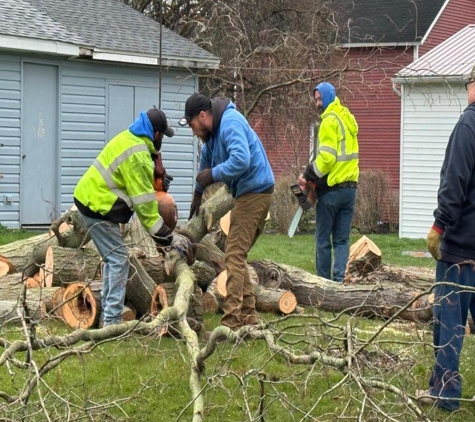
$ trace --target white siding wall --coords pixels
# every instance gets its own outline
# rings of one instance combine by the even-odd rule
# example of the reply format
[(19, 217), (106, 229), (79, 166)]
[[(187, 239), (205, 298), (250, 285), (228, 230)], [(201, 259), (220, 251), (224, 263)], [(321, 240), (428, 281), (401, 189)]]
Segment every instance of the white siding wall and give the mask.
[(20, 167), (20, 120), (21, 78), (21, 65), (19, 57), (7, 56), (0, 56), (0, 172), (3, 176), (0, 180), (0, 224), (9, 228), (17, 228), (19, 224)]
[[(64, 213), (73, 203), (73, 192), (77, 182), (109, 139), (107, 124), (109, 107), (108, 100), (108, 89), (111, 84), (122, 84), (135, 87), (139, 100), (135, 102), (137, 108), (145, 109), (154, 105), (158, 106), (158, 67), (140, 67), (90, 62), (78, 62), (35, 56), (34, 60), (38, 62), (45, 61), (59, 65), (59, 79), (58, 83), (60, 95), (59, 116), (60, 151), (59, 176), (59, 210)], [(194, 187), (197, 158), (196, 154), (197, 146), (190, 129), (179, 127), (178, 120), (184, 115), (184, 105), (187, 98), (197, 90), (197, 77), (187, 70), (171, 69), (162, 74), (162, 102), (161, 106), (175, 130), (175, 136), (170, 139), (165, 137), (162, 149), (164, 164), (168, 173), (175, 177), (169, 191), (176, 200), (179, 212), (179, 219), (183, 222), (187, 217)], [(21, 73), (21, 62), (25, 57), (13, 54), (9, 56), (0, 54), (0, 174), (4, 174), (0, 181), (0, 224), (10, 228), (19, 228), (20, 223), (19, 208), (20, 177)], [(4, 204), (5, 197), (12, 198), (13, 204)], [(133, 119), (124, 123), (124, 130), (132, 123)]]
[(428, 84), (418, 83), (411, 85), (403, 85), (402, 108), (401, 141), (400, 223), (399, 236), (407, 238), (424, 238), (433, 221), (433, 212), (437, 204), (437, 192), (439, 184), (440, 171), (444, 156), (447, 143), (453, 128), (467, 104), (467, 96), (464, 86), (460, 83), (455, 83), (451, 86), (439, 84)]

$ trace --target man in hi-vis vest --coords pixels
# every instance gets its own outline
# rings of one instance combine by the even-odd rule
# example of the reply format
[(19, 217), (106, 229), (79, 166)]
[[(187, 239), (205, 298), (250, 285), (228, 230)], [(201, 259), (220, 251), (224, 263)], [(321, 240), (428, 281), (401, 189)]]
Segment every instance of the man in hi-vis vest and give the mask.
[[(343, 282), (349, 254), (349, 240), (355, 205), (357, 184), (359, 173), (358, 144), (357, 138), (358, 126), (355, 118), (348, 109), (342, 105), (336, 96), (335, 89), (330, 83), (322, 82), (314, 88), (314, 96), (317, 108), (321, 118), (321, 122), (318, 133), (318, 148), (315, 160), (309, 164), (301, 177), (308, 181), (315, 183), (318, 201), (316, 207), (316, 269), (319, 276), (339, 282)], [(334, 254), (333, 271), (332, 275), (332, 248)]]

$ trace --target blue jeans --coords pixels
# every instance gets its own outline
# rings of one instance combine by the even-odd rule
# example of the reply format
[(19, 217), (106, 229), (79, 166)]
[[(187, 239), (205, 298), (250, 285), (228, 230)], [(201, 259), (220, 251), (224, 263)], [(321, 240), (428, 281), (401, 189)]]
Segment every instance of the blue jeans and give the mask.
[(81, 214), (83, 221), (103, 260), (103, 266), (102, 277), (103, 281), (101, 302), (104, 321), (104, 326), (121, 323), (129, 269), (129, 260), (128, 251), (120, 231), (119, 225), (110, 221), (91, 218)]
[(316, 241), (316, 265), (317, 275), (328, 279), (332, 279), (331, 273), (332, 247), (334, 252), (333, 275), (333, 280), (341, 283), (344, 279), (346, 267), (349, 255), (349, 240), (351, 228), (351, 224), (354, 212), (356, 196), (356, 188), (345, 188), (343, 189), (331, 191), (318, 198), (316, 209), (317, 213), (316, 220), (316, 229), (315, 233)]
[[(431, 395), (455, 400), (438, 400), (436, 405), (451, 411), (458, 409), (462, 391), (461, 378), (459, 371), (459, 364), (468, 312), (472, 298), (472, 292), (463, 291), (464, 286), (475, 287), (475, 273), (470, 264), (459, 265), (443, 261), (438, 261), (436, 269), (436, 286), (434, 290), (435, 298), (433, 309), (434, 320), (433, 325), (433, 340), (435, 357), (436, 361), (429, 382), (429, 391)], [(438, 284), (442, 281), (451, 282), (461, 287)]]

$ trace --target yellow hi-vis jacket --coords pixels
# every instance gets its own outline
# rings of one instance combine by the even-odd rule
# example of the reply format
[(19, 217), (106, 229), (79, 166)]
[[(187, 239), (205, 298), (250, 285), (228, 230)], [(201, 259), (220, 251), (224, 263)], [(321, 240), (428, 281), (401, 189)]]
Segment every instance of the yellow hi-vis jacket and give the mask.
[(357, 182), (359, 174), (358, 141), (357, 142), (358, 125), (355, 118), (347, 108), (341, 105), (340, 101), (337, 96), (334, 101), (330, 104), (321, 116), (321, 122), (318, 134), (318, 147), (316, 159), (313, 163), (313, 169), (316, 175), (321, 178), (328, 175), (327, 182), (328, 186), (333, 186), (337, 184), (350, 181)]
[(153, 186), (153, 163), (150, 154), (156, 152), (151, 140), (145, 136), (135, 136), (129, 130), (125, 130), (109, 141), (77, 184), (74, 193), (75, 202), (80, 212), (93, 218), (109, 220), (118, 223), (127, 223), (135, 210), (141, 223), (148, 233), (153, 235), (157, 233), (164, 223), (158, 212), (158, 207)]

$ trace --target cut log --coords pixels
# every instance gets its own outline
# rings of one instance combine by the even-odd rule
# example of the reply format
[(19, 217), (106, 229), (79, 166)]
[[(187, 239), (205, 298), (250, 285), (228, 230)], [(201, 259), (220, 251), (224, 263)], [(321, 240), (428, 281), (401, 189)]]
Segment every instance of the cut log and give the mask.
[(83, 281), (97, 280), (101, 278), (101, 258), (98, 252), (93, 249), (83, 248), (78, 249), (74, 248), (65, 248), (57, 246), (50, 246), (46, 253), (44, 268), (45, 274), (45, 284), (47, 287), (64, 285), (72, 282)]
[[(21, 283), (12, 283), (9, 290), (3, 289), (8, 285), (3, 283), (0, 297), (2, 298), (0, 301), (0, 324), (7, 322), (12, 323), (17, 323), (21, 321), (21, 316), (30, 318), (31, 321), (38, 321), (47, 316), (47, 308), (52, 296), (54, 293), (54, 289), (46, 289), (42, 288), (30, 289), (26, 291), (25, 304), (27, 308), (27, 313), (25, 313), (23, 306), (23, 301), (19, 299), (21, 292)], [(12, 274), (16, 275), (20, 276), (20, 274)]]
[(211, 313), (218, 313), (219, 309), (216, 297), (212, 294), (207, 291), (203, 293), (203, 304), (204, 312)]
[[(66, 222), (62, 222), (59, 226), (58, 231), (62, 234), (68, 231), (69, 230), (73, 229), (73, 226), (70, 224)], [(55, 235), (54, 231), (50, 229), (49, 232), (50, 237), (55, 236)]]
[(58, 287), (55, 291), (51, 298), (51, 301), (47, 304), (46, 309), (47, 313), (51, 316), (55, 316), (64, 320), (63, 316), (64, 294), (65, 287)]
[[(2, 256), (0, 256), (0, 275), (4, 275), (9, 274), (16, 272), (16, 268), (15, 267), (10, 261), (10, 260)], [(6, 273), (5, 270), (5, 265), (6, 267)]]
[(231, 220), (231, 211), (230, 211), (220, 219), (220, 227), (224, 234), (227, 236), (229, 232)]
[[(0, 325), (7, 324), (15, 324), (19, 323), (26, 317), (25, 315), (24, 308), (20, 305), (18, 301), (6, 300), (0, 300)], [(38, 321), (42, 319), (45, 314), (45, 310), (42, 302), (32, 301), (26, 301), (26, 305), (28, 310), (28, 317), (30, 321)]]
[(269, 289), (258, 287), (256, 290), (256, 310), (259, 312), (269, 312), (286, 315), (294, 312), (297, 306), (297, 300), (294, 294), (289, 291), (278, 289)]
[[(50, 237), (48, 233), (44, 233), (36, 236), (16, 241), (0, 246), (0, 255), (9, 260), (10, 263), (20, 272), (24, 270), (29, 261), (34, 249), (41, 244), (48, 241)], [(38, 271), (37, 267), (31, 275)]]
[(381, 251), (373, 241), (365, 236), (363, 236), (353, 244), (350, 249), (350, 253), (346, 269), (345, 277), (345, 281), (347, 284), (356, 282), (360, 280), (364, 282), (363, 277), (381, 266)]
[[(294, 294), (290, 291), (279, 289), (271, 289), (260, 286), (257, 274), (252, 266), (248, 265), (251, 282), (254, 286), (254, 293), (256, 297), (256, 310), (260, 312), (272, 312), (280, 314), (288, 314), (294, 312), (297, 305), (297, 300)], [(227, 271), (223, 270), (209, 286), (204, 299), (207, 303), (204, 305), (206, 309), (212, 312), (222, 308), (223, 301), (227, 294), (226, 283), (227, 285)], [(215, 307), (211, 304), (214, 299)]]
[(36, 288), (42, 287), (39, 281), (33, 277), (27, 277), (25, 281), (26, 285), (27, 289)]
[(0, 276), (3, 276), (8, 274), (10, 269), (7, 263), (0, 260)]
[(69, 284), (65, 289), (63, 293), (63, 298), (62, 315), (65, 322), (72, 328), (82, 328), (86, 329), (96, 327), (99, 320), (101, 309), (101, 296), (102, 282), (93, 282), (89, 283), (79, 282)]
[(138, 319), (137, 318), (137, 313), (135, 309), (131, 303), (126, 303), (123, 308), (122, 319), (122, 321), (126, 322), (130, 321)]
[[(153, 293), (150, 311), (151, 316), (155, 316), (164, 309), (168, 307), (173, 306), (176, 292), (176, 287), (175, 283), (165, 283), (156, 286)], [(187, 314), (187, 320), (190, 328), (196, 332), (201, 331), (204, 311), (203, 309), (202, 294), (200, 287), (196, 287), (189, 306)], [(174, 329), (172, 324), (170, 329), (172, 334), (175, 334), (176, 329)]]
[(56, 236), (50, 237), (49, 232), (0, 246), (0, 254), (9, 260), (15, 267), (17, 271), (25, 271), (26, 276), (32, 276), (38, 271), (39, 265), (44, 263), (48, 247), (53, 246), (58, 246), (74, 248), (78, 248), (89, 241), (81, 218), (77, 211), (68, 211), (65, 215), (61, 217), (51, 225), (51, 229), (56, 232), (57, 228), (65, 221), (74, 226), (74, 229), (60, 234), (58, 229)]

